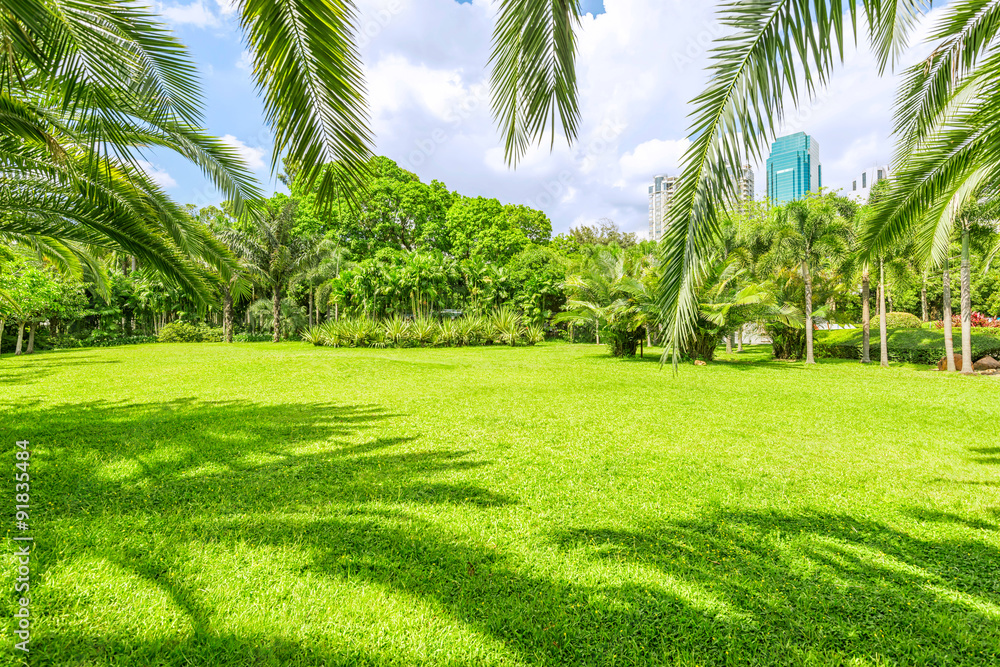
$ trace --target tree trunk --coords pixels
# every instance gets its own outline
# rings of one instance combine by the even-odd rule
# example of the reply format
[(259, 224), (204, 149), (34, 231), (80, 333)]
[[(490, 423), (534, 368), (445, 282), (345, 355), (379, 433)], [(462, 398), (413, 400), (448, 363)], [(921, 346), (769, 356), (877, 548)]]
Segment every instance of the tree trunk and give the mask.
[(870, 353), (870, 325), (871, 321), (870, 304), (870, 273), (867, 264), (863, 270), (862, 279), (862, 313), (863, 337), (862, 364), (868, 364), (871, 362)]
[(813, 333), (812, 300), (812, 287), (811, 274), (807, 262), (803, 260), (801, 267), (805, 285), (806, 326), (806, 364), (814, 364)]
[(943, 274), (943, 307), (942, 307), (944, 330), (946, 363), (948, 372), (952, 372), (956, 371), (956, 366), (954, 360), (953, 325), (952, 318), (951, 293), (950, 268), (950, 258), (946, 258)]
[(962, 230), (961, 290), (961, 328), (962, 350), (962, 374), (973, 375), (973, 365), (971, 339), (971, 272), (970, 249), (970, 230), (966, 223)]
[(25, 323), (21, 322), (18, 326), (18, 334), (15, 351), (15, 356), (18, 356), (22, 354), (22, 350), (23, 336), (24, 331)]
[(275, 286), (273, 294), (273, 342), (278, 343), (280, 339), (280, 311), (281, 293), (279, 288)]
[(737, 350), (738, 353), (742, 353), (744, 350), (744, 344), (745, 324), (739, 328), (739, 334), (737, 339), (738, 343)]
[(309, 291), (309, 300), (308, 309), (309, 315), (308, 324), (311, 329), (313, 325), (313, 292), (311, 288)]
[(599, 319), (595, 318), (595, 328), (596, 344), (600, 346), (599, 327)]
[(5, 324), (5, 320), (2, 318), (0, 318), (0, 355), (2, 355), (2, 342)]
[(726, 353), (731, 355), (733, 352), (733, 335), (728, 335), (725, 337), (726, 347)]
[(927, 293), (928, 275), (928, 271), (925, 269), (923, 273), (922, 281), (921, 298), (922, 318), (922, 322), (927, 323), (929, 319), (928, 298)]
[(887, 314), (886, 312), (885, 281), (884, 263), (880, 261), (879, 301), (880, 337), (880, 363), (883, 368), (888, 368)]
[(29, 329), (29, 337), (26, 352), (26, 354), (32, 354), (34, 351), (34, 344), (36, 325), (36, 321), (31, 321)]
[(233, 300), (231, 292), (228, 285), (223, 287), (223, 295), (224, 299), (223, 306), (223, 317), (224, 339), (226, 343), (233, 343)]
[(648, 347), (652, 347), (651, 335), (648, 325), (646, 328), (646, 346)]

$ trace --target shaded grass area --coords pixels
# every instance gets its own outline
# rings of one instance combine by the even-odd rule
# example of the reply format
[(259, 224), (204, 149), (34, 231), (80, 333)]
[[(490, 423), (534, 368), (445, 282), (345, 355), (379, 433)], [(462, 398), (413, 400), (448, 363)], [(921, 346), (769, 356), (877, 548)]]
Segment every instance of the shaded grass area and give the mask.
[[(547, 345), (536, 348), (333, 350), (288, 343), (274, 346), (201, 344), (72, 351), (1, 360), (4, 462), (12, 471), (14, 439), (32, 440), (32, 526), (37, 542), (32, 558), (33, 665), (298, 665), (735, 664), (992, 665), (1000, 644), (1000, 448), (987, 436), (1000, 406), (1000, 383), (900, 367), (885, 370), (834, 359), (812, 367), (767, 360), (767, 348), (754, 348), (702, 369), (684, 365), (676, 377), (653, 360), (616, 361), (596, 346)], [(5, 616), (15, 610), (10, 552), (2, 569)], [(19, 665), (19, 656), (5, 643), (0, 660)]]

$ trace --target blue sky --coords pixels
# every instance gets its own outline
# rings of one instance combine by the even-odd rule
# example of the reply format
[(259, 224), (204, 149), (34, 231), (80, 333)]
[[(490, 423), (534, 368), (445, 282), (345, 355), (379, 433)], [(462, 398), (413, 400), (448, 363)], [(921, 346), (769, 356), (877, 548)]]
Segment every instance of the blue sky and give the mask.
[[(647, 228), (646, 186), (656, 173), (676, 174), (686, 141), (690, 100), (704, 87), (708, 47), (724, 32), (715, 17), (716, 3), (685, 0), (585, 0), (579, 43), (579, 82), (583, 115), (579, 140), (571, 147), (559, 140), (554, 151), (534, 150), (515, 172), (503, 163), (500, 139), (490, 117), (487, 91), (489, 42), (492, 25), (489, 0), (358, 0), (366, 36), (361, 42), (377, 149), (427, 181), (436, 178), (464, 194), (490, 196), (543, 209), (552, 220), (557, 233), (607, 216), (629, 231), (644, 232)], [(154, 5), (191, 51), (201, 73), (208, 130), (239, 147), (268, 192), (280, 188), (270, 171), (271, 137), (247, 65), (245, 47), (227, 0), (163, 0)], [(817, 100), (787, 114), (783, 133), (806, 131), (820, 143), (825, 185), (844, 188), (863, 170), (892, 158), (890, 134), (894, 81), (880, 78), (868, 51), (849, 50), (846, 62)], [(150, 156), (150, 168), (177, 201), (203, 206), (221, 199), (196, 170), (178, 157), (160, 152)], [(762, 193), (766, 183), (758, 167), (757, 192)]]

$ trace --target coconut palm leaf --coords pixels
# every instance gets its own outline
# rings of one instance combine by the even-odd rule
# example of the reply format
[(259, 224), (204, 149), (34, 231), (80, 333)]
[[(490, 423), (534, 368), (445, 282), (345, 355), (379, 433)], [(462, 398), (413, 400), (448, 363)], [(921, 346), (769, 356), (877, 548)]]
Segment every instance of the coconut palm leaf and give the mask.
[(922, 0), (782, 0), (747, 0), (723, 5), (720, 21), (731, 30), (713, 49), (708, 88), (694, 100), (695, 110), (690, 133), (692, 144), (684, 156), (682, 175), (667, 219), (668, 227), (662, 246), (663, 275), (658, 296), (666, 324), (667, 350), (677, 365), (683, 341), (690, 339), (698, 310), (695, 292), (703, 260), (719, 233), (719, 212), (737, 199), (732, 173), (747, 159), (760, 160), (761, 139), (773, 138), (786, 101), (795, 104), (827, 80), (836, 61), (841, 61), (848, 36), (855, 34), (859, 5), (863, 7), (880, 67), (884, 69), (899, 53), (914, 22), (927, 3)]
[[(283, 156), (301, 166), (300, 177), (309, 189), (319, 180), (319, 201), (332, 201), (339, 186), (346, 193), (363, 186), (368, 176), (367, 162), (371, 156), (372, 135), (368, 125), (365, 85), (355, 40), (356, 9), (353, 0), (238, 0), (237, 5), (246, 38), (250, 45), (254, 64), (253, 75), (264, 97), (266, 117), (276, 133), (272, 169)], [(335, 164), (337, 168), (323, 170), (325, 164)]]
[(579, 24), (579, 0), (500, 0), (493, 38), (492, 66), (492, 102), (494, 116), (504, 137), (506, 161), (515, 166), (533, 144), (542, 141), (547, 132), (552, 146), (555, 142), (557, 116), (568, 141), (577, 137), (580, 116), (575, 65), (576, 39), (574, 30)]

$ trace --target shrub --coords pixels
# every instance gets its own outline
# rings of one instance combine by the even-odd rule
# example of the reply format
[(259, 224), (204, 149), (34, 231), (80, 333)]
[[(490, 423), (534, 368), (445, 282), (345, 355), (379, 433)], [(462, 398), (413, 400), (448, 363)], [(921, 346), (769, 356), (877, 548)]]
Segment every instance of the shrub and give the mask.
[(302, 332), (301, 337), (303, 341), (308, 342), (316, 346), (321, 346), (324, 344), (323, 339), (323, 335), (321, 327), (317, 326), (313, 326), (308, 328)]
[[(890, 332), (888, 339), (888, 356), (891, 361), (927, 365), (935, 365), (945, 354), (944, 337), (941, 332), (921, 329), (902, 329)], [(860, 360), (862, 356), (862, 332), (859, 330), (817, 331), (815, 350), (816, 357)], [(991, 334), (974, 334), (972, 338), (973, 358), (978, 359), (986, 355), (997, 356), (1000, 352), (1000, 335)], [(871, 339), (870, 357), (874, 360), (878, 360), (881, 352), (879, 337), (875, 334)], [(960, 350), (956, 344), (956, 354)]]
[(166, 343), (219, 342), (223, 342), (223, 330), (219, 328), (213, 328), (206, 325), (195, 325), (185, 322), (172, 322), (161, 328), (158, 337), (159, 342)]
[(438, 325), (432, 318), (417, 318), (411, 324), (411, 329), (414, 341), (421, 346), (428, 346), (434, 344), (438, 336)]
[(437, 345), (449, 347), (455, 345), (458, 337), (458, 327), (454, 320), (448, 319), (441, 322), (438, 327)]
[(519, 339), (521, 326), (520, 318), (515, 311), (507, 307), (503, 307), (494, 311), (491, 316), (491, 321), (495, 343), (514, 346)]
[[(992, 318), (974, 311), (971, 315), (971, 324), (973, 328), (988, 329), (1000, 329), (1000, 318)], [(962, 323), (960, 314), (956, 314), (952, 316), (953, 328), (960, 328)], [(936, 329), (944, 329), (944, 323), (942, 319), (935, 323)]]
[(158, 335), (159, 342), (166, 343), (189, 342), (201, 342), (201, 333), (198, 328), (191, 324), (184, 322), (173, 322), (162, 327)]
[(525, 339), (528, 345), (532, 346), (542, 342), (545, 340), (545, 330), (541, 327), (533, 324), (526, 327), (525, 332)]
[(922, 324), (919, 318), (911, 313), (901, 312), (890, 312), (886, 314), (887, 329), (917, 329), (921, 328)]
[(246, 343), (269, 342), (273, 341), (273, 336), (271, 334), (251, 333), (239, 333), (234, 335), (234, 342)]
[(411, 337), (409, 322), (400, 315), (397, 314), (384, 322), (383, 327), (387, 341), (392, 345), (396, 347), (405, 347), (410, 343)]

